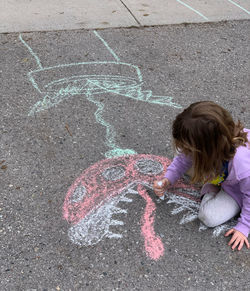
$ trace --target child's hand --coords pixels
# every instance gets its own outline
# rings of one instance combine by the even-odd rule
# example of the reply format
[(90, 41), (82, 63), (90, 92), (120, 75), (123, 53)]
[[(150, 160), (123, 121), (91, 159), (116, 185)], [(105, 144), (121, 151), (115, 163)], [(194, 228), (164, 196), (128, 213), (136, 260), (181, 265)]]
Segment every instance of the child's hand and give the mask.
[(154, 181), (153, 189), (154, 189), (155, 194), (159, 197), (163, 196), (166, 189), (169, 184), (170, 186), (170, 181), (166, 178), (164, 178), (164, 179), (156, 181)]
[(238, 250), (242, 250), (241, 249), (245, 243), (248, 249), (250, 246), (247, 237), (239, 231), (232, 228), (224, 235), (226, 236), (230, 236), (228, 235), (233, 234), (232, 238), (231, 239), (228, 244), (229, 246), (232, 245), (232, 249), (234, 250), (237, 246), (238, 245), (239, 245)]

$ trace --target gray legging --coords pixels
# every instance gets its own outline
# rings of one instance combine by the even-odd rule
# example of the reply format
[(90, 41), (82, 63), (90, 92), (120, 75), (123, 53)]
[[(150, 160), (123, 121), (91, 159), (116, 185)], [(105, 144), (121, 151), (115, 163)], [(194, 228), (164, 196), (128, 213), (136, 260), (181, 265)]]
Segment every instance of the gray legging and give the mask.
[(201, 202), (198, 217), (206, 226), (210, 227), (214, 227), (224, 223), (225, 222), (229, 220), (235, 216), (240, 212), (240, 208), (236, 201), (229, 195), (221, 189), (217, 194), (215, 193), (209, 193), (205, 194)]

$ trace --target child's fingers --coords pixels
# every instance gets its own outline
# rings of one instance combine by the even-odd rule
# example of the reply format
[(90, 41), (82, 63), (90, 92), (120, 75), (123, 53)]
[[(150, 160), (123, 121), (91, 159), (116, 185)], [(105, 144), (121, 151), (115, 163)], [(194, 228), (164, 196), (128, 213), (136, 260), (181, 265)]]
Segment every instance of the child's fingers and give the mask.
[(228, 244), (229, 246), (233, 245), (232, 246), (233, 251), (238, 245), (238, 250), (241, 250), (244, 245), (244, 243), (246, 244), (247, 248), (250, 248), (250, 245), (247, 238), (244, 235), (237, 231), (233, 228), (226, 232), (225, 236), (230, 236), (228, 235), (233, 234), (232, 238), (231, 239)]
[(237, 238), (238, 237), (234, 235), (236, 234), (234, 234), (228, 244), (229, 246), (232, 245)]
[(234, 229), (230, 229), (230, 230), (226, 232), (225, 236), (228, 236), (234, 232)]
[(157, 188), (161, 189), (161, 187), (162, 189), (165, 185), (164, 181), (165, 182), (164, 180), (159, 180), (161, 181), (154, 181), (154, 187)]
[(240, 251), (242, 248), (244, 244), (244, 239), (242, 239), (239, 245), (238, 250)]
[(157, 196), (161, 196), (164, 195), (164, 191), (162, 190), (155, 189), (154, 191)]
[(245, 243), (248, 249), (249, 249), (250, 246), (247, 238), (245, 238)]
[(159, 196), (159, 197), (164, 195), (166, 189), (168, 184), (170, 183), (168, 181), (165, 177), (164, 179), (156, 181), (154, 181), (153, 188), (156, 195)]
[(159, 191), (163, 192), (165, 190), (165, 186), (163, 182), (164, 181), (155, 181), (153, 187), (155, 191)]
[(232, 246), (233, 251), (236, 247), (237, 247), (241, 240), (239, 239), (241, 238), (237, 238)]
[(154, 187), (155, 192), (156, 191), (163, 189), (157, 185), (159, 184), (154, 184), (153, 189)]

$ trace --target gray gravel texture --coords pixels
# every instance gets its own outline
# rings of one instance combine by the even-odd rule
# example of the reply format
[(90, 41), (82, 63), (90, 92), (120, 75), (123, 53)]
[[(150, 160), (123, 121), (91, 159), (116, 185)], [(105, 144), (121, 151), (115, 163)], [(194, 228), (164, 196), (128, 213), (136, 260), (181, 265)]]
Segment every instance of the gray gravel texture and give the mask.
[[(162, 238), (165, 248), (165, 255), (158, 261), (153, 261), (146, 256), (140, 231), (141, 217), (145, 204), (139, 196), (133, 196), (133, 202), (124, 206), (128, 211), (127, 215), (118, 215), (125, 225), (115, 227), (117, 232), (123, 235), (122, 239), (104, 239), (97, 244), (88, 247), (75, 245), (68, 238), (69, 225), (62, 217), (62, 207), (68, 188), (84, 169), (104, 158), (104, 153), (109, 150), (105, 143), (105, 131), (103, 126), (97, 123), (94, 114), (97, 108), (83, 96), (76, 96), (65, 100), (56, 106), (29, 117), (30, 108), (42, 97), (28, 79), (28, 72), (38, 69), (37, 63), (19, 39), (17, 34), (1, 34), (0, 39), (0, 74), (1, 78), (0, 95), (0, 182), (1, 188), (0, 211), (1, 227), (0, 274), (1, 290), (236, 290), (249, 290), (250, 263), (248, 250), (232, 251), (227, 245), (228, 239), (222, 236), (212, 237), (212, 230), (200, 231), (198, 220), (185, 224), (179, 224), (183, 214), (171, 215), (172, 205), (162, 203), (157, 205), (155, 230)], [(123, 29), (106, 29), (98, 32), (122, 61), (139, 67), (143, 77), (143, 89), (152, 91), (154, 95), (172, 96), (174, 101), (184, 107), (197, 100), (212, 100), (221, 104), (250, 128), (250, 21), (229, 22)], [(113, 94), (104, 93), (102, 97), (105, 107), (103, 118), (115, 127), (116, 141), (120, 147), (133, 149), (138, 153), (142, 153), (173, 157), (171, 142), (171, 122), (181, 109), (138, 101)], [(92, 31), (79, 30), (42, 33), (23, 33), (23, 37), (40, 59), (43, 67), (87, 61), (114, 61), (114, 57), (95, 36)], [(53, 78), (44, 74), (41, 78)]]

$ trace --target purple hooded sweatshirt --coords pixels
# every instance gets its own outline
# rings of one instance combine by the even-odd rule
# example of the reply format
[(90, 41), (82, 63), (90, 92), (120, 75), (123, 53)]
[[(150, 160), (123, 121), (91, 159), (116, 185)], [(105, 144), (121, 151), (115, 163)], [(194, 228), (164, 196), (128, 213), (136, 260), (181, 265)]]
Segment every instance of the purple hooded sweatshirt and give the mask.
[[(250, 232), (250, 129), (244, 129), (244, 131), (248, 133), (248, 139), (249, 143), (246, 144), (246, 146), (240, 146), (238, 147), (234, 156), (228, 163), (228, 176), (221, 184), (222, 189), (234, 199), (238, 204), (241, 210), (240, 216), (237, 225), (233, 228), (243, 233), (247, 238)], [(180, 154), (174, 158), (171, 164), (168, 168), (165, 176), (173, 185), (192, 165), (192, 159), (188, 157), (183, 154)], [(211, 192), (218, 192), (218, 187), (214, 185), (210, 184), (205, 184), (201, 190), (201, 195)]]

